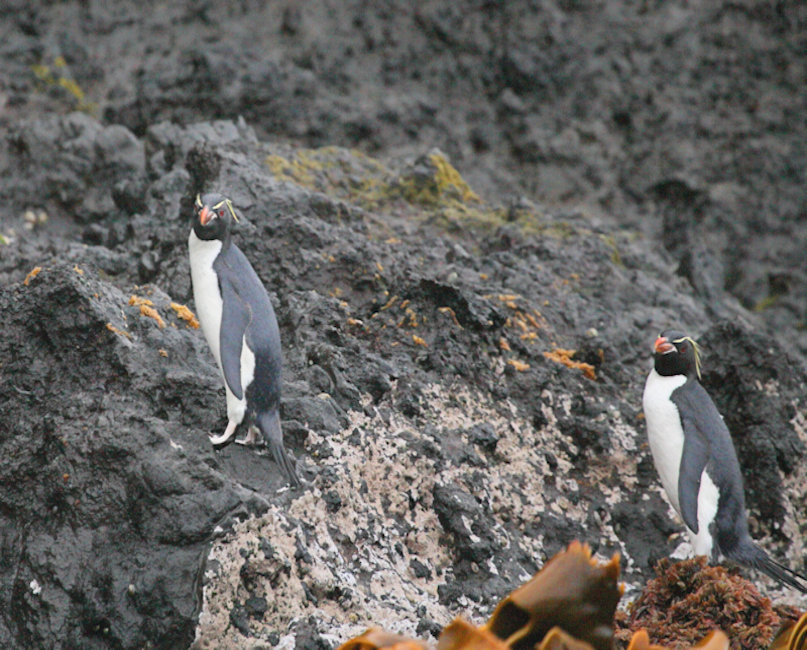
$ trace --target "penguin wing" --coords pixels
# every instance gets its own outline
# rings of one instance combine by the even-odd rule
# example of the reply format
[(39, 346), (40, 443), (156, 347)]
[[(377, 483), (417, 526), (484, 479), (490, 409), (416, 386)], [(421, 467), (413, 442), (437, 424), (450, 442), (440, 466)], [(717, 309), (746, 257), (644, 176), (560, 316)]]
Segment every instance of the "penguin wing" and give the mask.
[(710, 456), (710, 445), (702, 430), (697, 416), (683, 415), (681, 419), (684, 433), (684, 444), (679, 468), (678, 489), (678, 500), (681, 511), (681, 515), (687, 527), (696, 534), (699, 532), (698, 515), (698, 497), (700, 492), (701, 478)]
[(220, 333), (220, 352), (222, 369), (226, 383), (233, 395), (239, 400), (243, 398), (243, 392), (241, 382), (241, 355), (245, 332), (252, 318), (252, 311), (249, 305), (238, 293), (237, 284), (227, 271), (222, 268), (219, 272), (219, 280), (223, 303), (222, 318)]

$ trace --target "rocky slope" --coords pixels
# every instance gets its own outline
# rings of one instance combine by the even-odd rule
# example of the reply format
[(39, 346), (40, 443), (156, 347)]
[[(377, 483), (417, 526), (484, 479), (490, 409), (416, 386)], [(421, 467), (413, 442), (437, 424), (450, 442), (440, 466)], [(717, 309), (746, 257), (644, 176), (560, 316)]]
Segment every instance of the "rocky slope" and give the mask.
[[(803, 283), (799, 266), (804, 230), (804, 13), (799, 4), (724, 4), (708, 11), (677, 3), (615, 9), (584, 3), (471, 3), (453, 10), (437, 3), (342, 4), (320, 8), (172, 5), (142, 17), (135, 5), (65, 4), (47, 8), (6, 5), (3, 17), (4, 103), (0, 185), (7, 206), (0, 220), (0, 469), (1, 639), (5, 645), (64, 647), (284, 647), (331, 647), (372, 623), (426, 637), (459, 611), (480, 617), (572, 538), (586, 541), (605, 557), (619, 550), (633, 594), (680, 541), (645, 445), (639, 398), (656, 331), (673, 323), (698, 334), (705, 348), (705, 379), (732, 429), (745, 470), (753, 533), (779, 558), (802, 570), (807, 484), (805, 473)], [(178, 306), (192, 306), (186, 248), (190, 209), (196, 192), (215, 189), (229, 194), (242, 218), (235, 236), (275, 299), (285, 354), (283, 422), (307, 488), (290, 492), (265, 452), (233, 445), (215, 453), (205, 438), (225, 425), (223, 390), (201, 335)], [(752, 54), (738, 55), (738, 33)]]

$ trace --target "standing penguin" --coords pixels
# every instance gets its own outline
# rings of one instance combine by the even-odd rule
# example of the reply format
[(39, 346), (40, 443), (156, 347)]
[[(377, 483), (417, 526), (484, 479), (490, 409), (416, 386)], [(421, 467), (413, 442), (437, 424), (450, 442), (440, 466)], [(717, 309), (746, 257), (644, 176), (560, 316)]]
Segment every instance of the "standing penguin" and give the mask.
[[(213, 445), (222, 445), (234, 435), (237, 427), (245, 420), (254, 421), (277, 462), (284, 471), (292, 485), (300, 485), (294, 466), (284, 447), (279, 415), (282, 361), (278, 326), (272, 305), (265, 289), (250, 263), (231, 239), (231, 225), (237, 219), (230, 200), (218, 194), (207, 194), (196, 199), (194, 220), (188, 241), (192, 282), (196, 309), (203, 332), (224, 379), (228, 419), (228, 426), (222, 435), (210, 438)], [(250, 428), (242, 443), (251, 443), (257, 440)]]
[(737, 563), (760, 570), (773, 578), (807, 594), (806, 578), (771, 559), (766, 552), (754, 543), (749, 535), (741, 472), (730, 434), (712, 399), (700, 383), (700, 362), (698, 346), (692, 338), (678, 331), (668, 330), (660, 334), (654, 344), (654, 366), (647, 379), (643, 396), (643, 405), (650, 446), (655, 465), (668, 498), (686, 525), (695, 554), (704, 555), (711, 561), (717, 561), (721, 555)]

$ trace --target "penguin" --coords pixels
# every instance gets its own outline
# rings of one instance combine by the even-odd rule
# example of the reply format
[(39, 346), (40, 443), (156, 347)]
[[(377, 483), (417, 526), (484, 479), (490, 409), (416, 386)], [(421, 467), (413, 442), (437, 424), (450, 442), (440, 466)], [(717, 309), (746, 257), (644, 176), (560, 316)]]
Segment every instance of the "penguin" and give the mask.
[[(269, 296), (253, 268), (240, 249), (231, 240), (231, 228), (238, 220), (230, 200), (219, 194), (212, 193), (196, 197), (193, 221), (188, 242), (192, 284), (197, 314), (202, 330), (221, 373), (226, 393), (228, 424), (223, 434), (209, 438), (215, 446), (223, 445), (234, 435), (239, 424), (254, 422), (289, 481), (294, 487), (299, 485), (294, 463), (285, 450), (279, 416), (282, 360), (278, 325)], [(246, 439), (235, 441), (241, 444), (256, 443), (255, 431), (249, 426)]]
[(654, 344), (654, 365), (646, 381), (643, 396), (643, 406), (651, 452), (664, 489), (672, 505), (684, 522), (696, 555), (704, 555), (713, 563), (724, 557), (738, 564), (760, 570), (776, 580), (803, 593), (807, 593), (807, 578), (776, 562), (761, 548), (754, 543), (749, 534), (742, 476), (730, 433), (713, 401), (700, 382), (701, 371), (699, 349), (694, 339), (680, 331), (666, 330), (659, 335)]

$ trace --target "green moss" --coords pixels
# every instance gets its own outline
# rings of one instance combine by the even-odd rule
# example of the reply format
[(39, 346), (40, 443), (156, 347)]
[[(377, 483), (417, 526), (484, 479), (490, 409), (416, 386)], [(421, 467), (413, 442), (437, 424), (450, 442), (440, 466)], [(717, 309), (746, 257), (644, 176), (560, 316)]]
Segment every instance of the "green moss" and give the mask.
[(0, 244), (5, 245), (9, 245), (10, 242), (9, 241), (6, 236), (1, 233), (0, 234)]
[(527, 234), (565, 239), (590, 233), (565, 222), (546, 222), (540, 213), (531, 208), (508, 208), (488, 206), (473, 190), (443, 154), (435, 149), (398, 171), (390, 169), (379, 161), (358, 150), (335, 147), (325, 147), (316, 149), (302, 149), (270, 155), (263, 161), (277, 179), (351, 203), (371, 212), (393, 211), (433, 223), (449, 231), (456, 232), (470, 229), (493, 231), (506, 224), (514, 224)]
[(272, 174), (280, 180), (293, 183), (311, 189), (313, 188), (314, 177), (306, 167), (297, 160), (289, 160), (277, 155), (270, 155), (265, 159), (265, 163), (269, 168)]
[(779, 301), (780, 295), (768, 295), (753, 306), (753, 311), (757, 312), (761, 312), (772, 307)]
[(397, 190), (403, 198), (411, 203), (429, 206), (444, 205), (448, 203), (481, 203), (481, 199), (473, 191), (459, 173), (440, 152), (431, 152), (425, 157), (418, 160), (413, 167), (401, 176), (396, 183)]
[(617, 244), (616, 239), (614, 235), (604, 235), (604, 234), (599, 237), (612, 251), (610, 257), (611, 261), (616, 265), (624, 268), (624, 264), (621, 258)]

